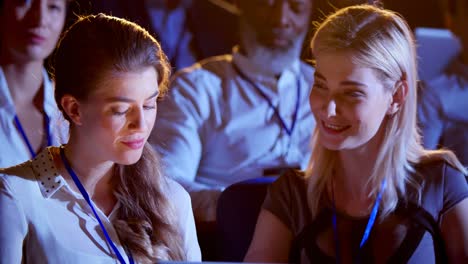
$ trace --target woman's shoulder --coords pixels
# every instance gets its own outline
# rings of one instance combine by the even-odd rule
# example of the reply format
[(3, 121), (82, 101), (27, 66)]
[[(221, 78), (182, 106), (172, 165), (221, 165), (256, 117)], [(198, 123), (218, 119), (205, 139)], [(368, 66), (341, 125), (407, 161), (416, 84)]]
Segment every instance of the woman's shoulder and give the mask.
[(58, 173), (53, 164), (50, 152), (53, 147), (48, 147), (40, 152), (34, 159), (25, 162), (11, 167), (0, 169), (0, 178), (2, 182), (2, 187), (3, 191), (8, 190), (19, 197), (25, 197), (26, 201), (34, 195), (42, 194), (46, 196), (50, 195), (61, 186), (65, 183), (58, 181), (61, 176)]
[(15, 204), (24, 210), (28, 210), (25, 208), (36, 208), (38, 199), (41, 195), (39, 185), (31, 166), (31, 161), (28, 161), (21, 164), (8, 168), (0, 169), (0, 203), (5, 202)]
[(310, 215), (307, 196), (307, 179), (305, 174), (303, 171), (295, 170), (288, 170), (279, 177), (275, 182), (270, 185), (265, 199), (262, 208), (272, 213), (286, 226), (294, 233), (298, 233), (306, 225), (310, 222)]
[(300, 170), (294, 169), (290, 169), (286, 171), (272, 184), (276, 188), (287, 189), (291, 191), (302, 191), (306, 189), (307, 184), (306, 179), (305, 172)]
[(446, 161), (442, 160), (435, 160), (422, 163), (415, 166), (415, 170), (422, 183), (422, 202), (424, 207), (436, 216), (446, 211), (464, 199), (468, 197), (468, 185), (464, 174), (459, 170)]
[(306, 199), (307, 193), (307, 181), (305, 176), (305, 172), (300, 170), (294, 169), (289, 169), (280, 176), (269, 186), (268, 191), (268, 199), (281, 199), (287, 201), (292, 201)]
[(270, 185), (265, 205), (271, 203), (271, 205), (275, 207), (281, 204), (289, 208), (292, 205), (302, 205), (307, 199), (307, 180), (305, 176), (305, 172), (299, 170), (295, 170), (291, 169), (282, 174), (277, 180)]
[(5, 168), (0, 168), (0, 178), (3, 183), (0, 188), (4, 189), (7, 185), (12, 190), (18, 189), (20, 190), (25, 188), (29, 185), (37, 183), (31, 165), (32, 161), (28, 161), (11, 167)]
[(414, 165), (415, 173), (422, 177), (423, 180), (427, 183), (431, 183), (436, 184), (445, 181), (448, 177), (459, 178), (463, 179), (465, 175), (459, 170), (451, 164), (445, 160), (441, 159), (434, 159), (436, 160), (425, 161), (415, 165)]

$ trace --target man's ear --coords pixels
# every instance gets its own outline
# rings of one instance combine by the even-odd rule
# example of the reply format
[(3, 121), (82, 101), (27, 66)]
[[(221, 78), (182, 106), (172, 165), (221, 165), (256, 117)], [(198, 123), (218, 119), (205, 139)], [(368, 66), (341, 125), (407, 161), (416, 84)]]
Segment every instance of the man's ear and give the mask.
[(387, 114), (391, 116), (398, 112), (403, 104), (405, 102), (408, 91), (408, 84), (406, 80), (401, 80), (396, 83), (394, 92), (392, 96), (392, 101), (387, 112)]
[(69, 120), (75, 125), (80, 125), (82, 124), (81, 119), (82, 119), (82, 115), (80, 109), (80, 104), (78, 100), (74, 97), (70, 95), (66, 94), (61, 98), (60, 103), (65, 115), (67, 115)]

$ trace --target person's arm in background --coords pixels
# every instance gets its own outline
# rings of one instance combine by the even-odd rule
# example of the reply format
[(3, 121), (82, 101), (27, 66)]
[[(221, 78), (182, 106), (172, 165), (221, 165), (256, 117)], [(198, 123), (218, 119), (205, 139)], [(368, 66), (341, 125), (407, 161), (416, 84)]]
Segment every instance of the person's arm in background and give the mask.
[(176, 75), (172, 81), (168, 94), (164, 96), (158, 106), (158, 113), (155, 125), (150, 138), (150, 142), (162, 158), (164, 168), (167, 176), (176, 180), (188, 191), (191, 197), (193, 208), (197, 221), (214, 220), (216, 213), (216, 202), (222, 189), (197, 182), (197, 174), (203, 151), (203, 144), (202, 132), (203, 126), (210, 113), (211, 104), (208, 95), (202, 87), (208, 85), (205, 83), (199, 83), (188, 75), (191, 73), (182, 72)]
[(422, 84), (418, 90), (418, 123), (421, 131), (422, 137), (422, 142), (424, 147), (428, 149), (437, 149), (441, 139), (443, 132), (444, 126), (443, 113), (443, 109), (440, 100), (439, 95), (435, 89), (443, 89), (443, 87), (438, 87)]
[(23, 263), (23, 244), (26, 237), (28, 226), (23, 212), (13, 195), (4, 178), (0, 174), (0, 263), (17, 264)]

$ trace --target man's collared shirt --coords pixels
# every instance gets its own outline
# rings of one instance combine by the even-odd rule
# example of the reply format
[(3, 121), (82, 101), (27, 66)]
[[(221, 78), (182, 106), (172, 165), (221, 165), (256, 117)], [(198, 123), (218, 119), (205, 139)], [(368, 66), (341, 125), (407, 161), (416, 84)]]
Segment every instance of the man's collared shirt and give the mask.
[[(315, 122), (309, 106), (309, 94), (313, 80), (313, 67), (297, 60), (278, 76), (267, 76), (263, 69), (256, 67), (235, 49), (233, 54), (210, 58), (181, 71), (173, 78), (169, 92), (159, 105), (158, 115), (151, 139), (151, 143), (156, 146), (164, 161), (167, 174), (179, 181), (190, 191), (225, 187), (236, 182), (251, 178), (263, 176), (265, 169), (284, 167), (296, 167), (305, 168), (310, 156), (310, 138), (314, 130)], [(278, 111), (286, 126), (291, 127), (298, 97), (297, 91), (298, 83), (300, 91), (299, 106), (294, 129), (290, 135), (285, 130), (274, 110), (258, 89), (262, 91)]]

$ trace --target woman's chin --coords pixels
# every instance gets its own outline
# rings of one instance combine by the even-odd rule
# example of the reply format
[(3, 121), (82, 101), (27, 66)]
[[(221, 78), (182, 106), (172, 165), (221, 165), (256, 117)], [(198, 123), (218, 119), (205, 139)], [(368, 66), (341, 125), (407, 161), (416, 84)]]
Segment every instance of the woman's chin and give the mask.
[(341, 141), (336, 141), (322, 140), (320, 143), (323, 147), (329, 150), (336, 151), (342, 150), (344, 148), (343, 146), (343, 142)]
[(140, 159), (142, 155), (142, 153), (140, 150), (139, 153), (127, 153), (119, 158), (117, 162), (116, 163), (123, 165), (132, 165), (138, 162)]

